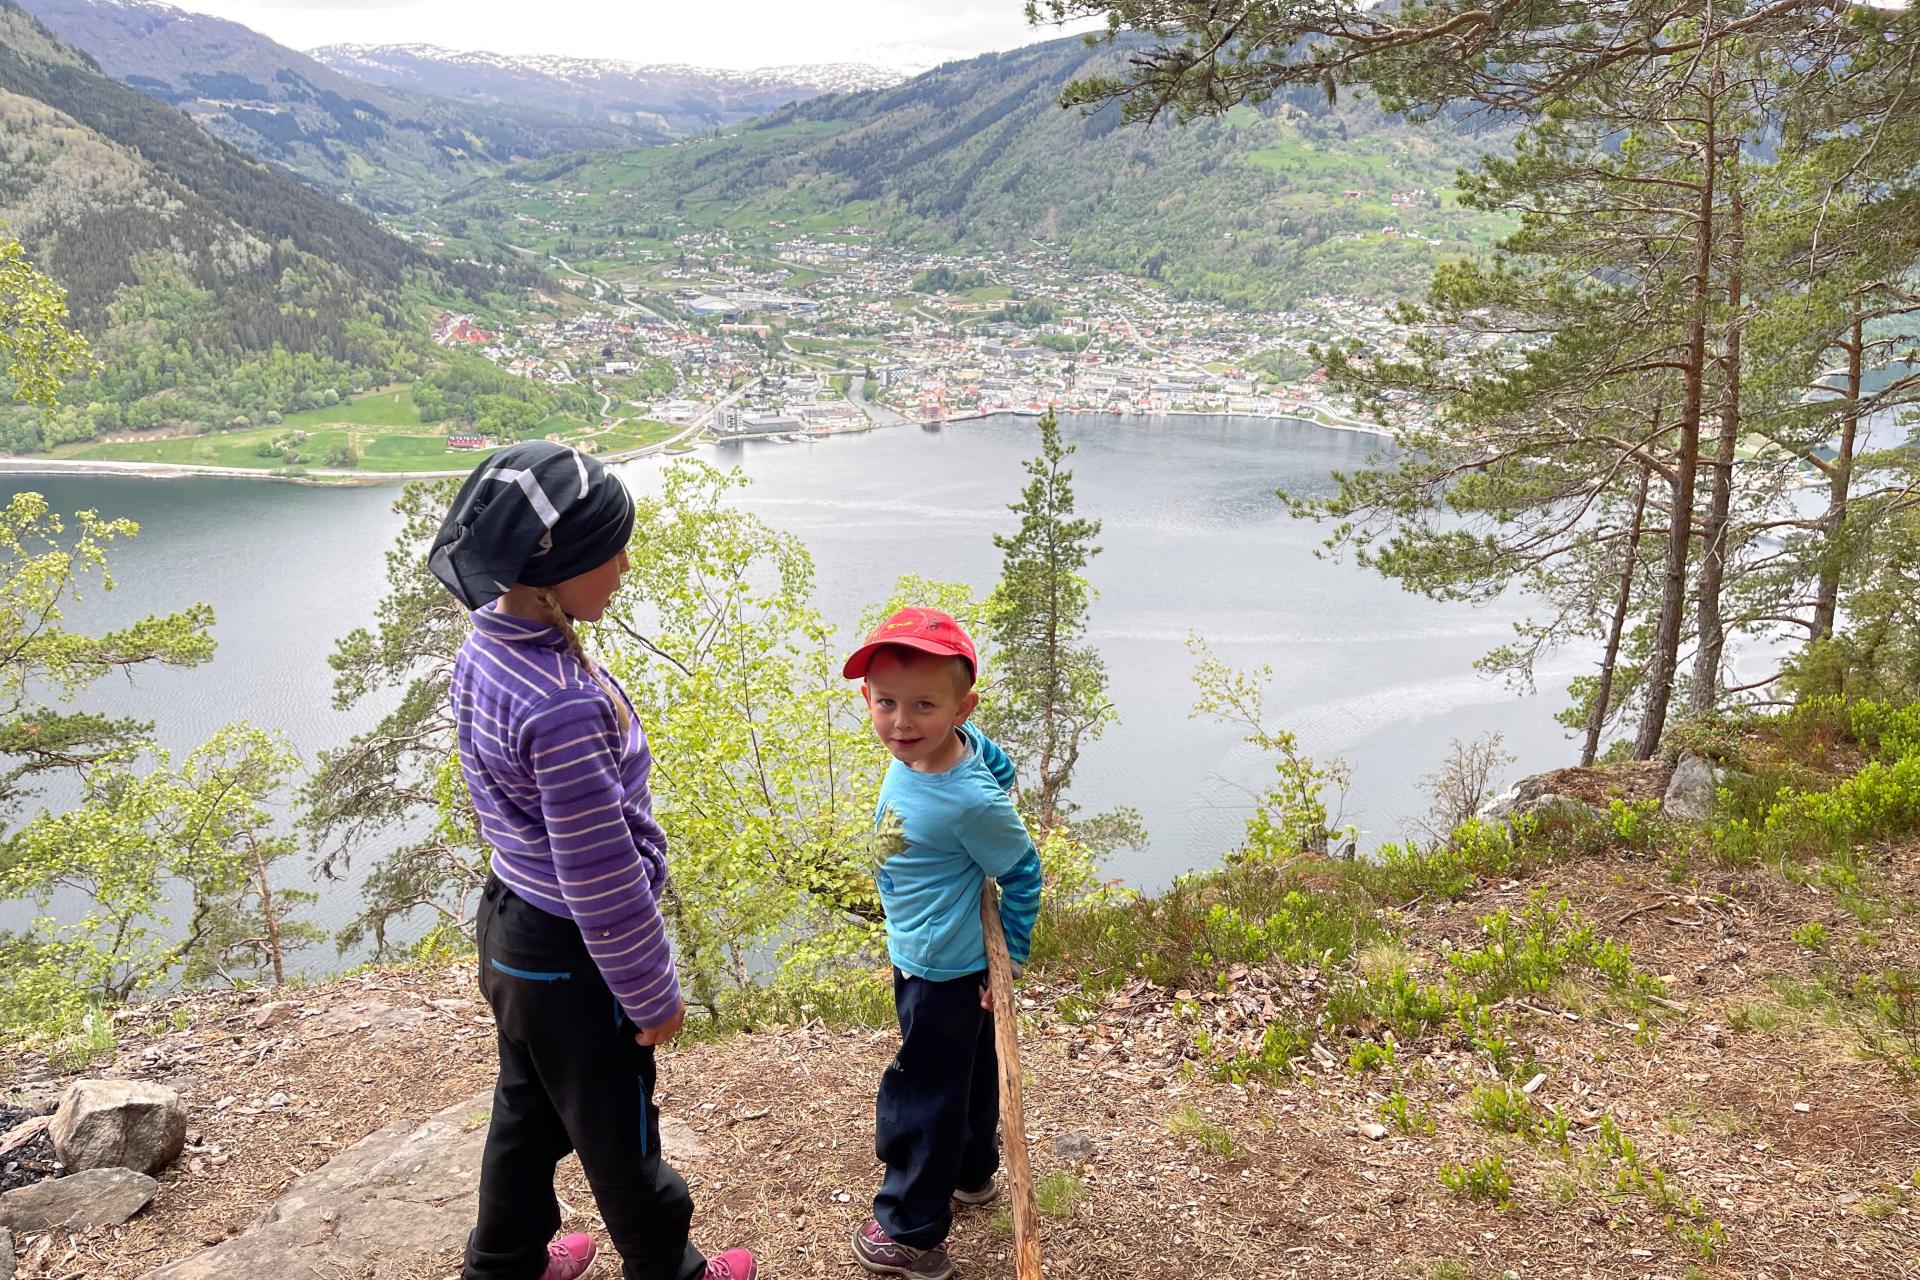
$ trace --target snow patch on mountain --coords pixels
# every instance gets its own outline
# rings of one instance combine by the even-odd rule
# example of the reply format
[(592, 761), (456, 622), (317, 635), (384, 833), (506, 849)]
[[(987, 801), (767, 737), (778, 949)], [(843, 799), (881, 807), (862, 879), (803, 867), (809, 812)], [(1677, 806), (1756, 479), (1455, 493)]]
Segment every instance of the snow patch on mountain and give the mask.
[(344, 43), (324, 46), (309, 51), (313, 57), (339, 71), (378, 71), (400, 75), (411, 62), (532, 76), (583, 85), (609, 81), (656, 80), (699, 80), (719, 86), (743, 88), (802, 87), (824, 94), (890, 87), (908, 78), (904, 70), (858, 62), (763, 67), (748, 70), (552, 55), (506, 55), (485, 51), (452, 50), (430, 44), (412, 43), (371, 45)]

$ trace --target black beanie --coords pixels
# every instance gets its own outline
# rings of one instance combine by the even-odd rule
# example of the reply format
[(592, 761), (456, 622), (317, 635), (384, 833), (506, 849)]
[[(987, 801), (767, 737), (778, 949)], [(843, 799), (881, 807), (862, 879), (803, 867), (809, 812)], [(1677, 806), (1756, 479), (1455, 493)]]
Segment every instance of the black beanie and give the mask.
[(432, 572), (468, 609), (479, 609), (517, 584), (549, 587), (600, 566), (623, 550), (631, 538), (635, 517), (634, 502), (622, 482), (593, 457), (550, 441), (527, 441), (508, 447), (482, 462), (462, 486), (432, 544), (427, 561)]

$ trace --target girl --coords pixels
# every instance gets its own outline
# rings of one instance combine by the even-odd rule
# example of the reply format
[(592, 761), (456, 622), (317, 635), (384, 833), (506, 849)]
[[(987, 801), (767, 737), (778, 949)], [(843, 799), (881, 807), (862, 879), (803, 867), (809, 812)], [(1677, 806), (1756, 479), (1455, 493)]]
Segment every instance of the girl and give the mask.
[(572, 623), (600, 619), (625, 572), (636, 509), (623, 484), (595, 459), (557, 444), (527, 441), (489, 457), (464, 483), (430, 549), (429, 568), (470, 611), (473, 625), (456, 660), (451, 689), (461, 764), (493, 867), (477, 914), (480, 986), (496, 1017), (500, 1069), (480, 1178), (477, 1225), (469, 1239), (463, 1280), (573, 1280), (590, 1267), (596, 1246), (584, 1232), (549, 1242), (561, 1221), (553, 1186), (556, 1164), (577, 1151), (627, 1280), (754, 1280), (755, 1260), (742, 1248), (705, 1259), (687, 1239), (693, 1207), (687, 1184), (661, 1157), (654, 1052), (682, 1028), (684, 1008), (658, 902), (667, 877), (665, 835), (651, 813), (648, 748), (624, 692), (584, 651)]

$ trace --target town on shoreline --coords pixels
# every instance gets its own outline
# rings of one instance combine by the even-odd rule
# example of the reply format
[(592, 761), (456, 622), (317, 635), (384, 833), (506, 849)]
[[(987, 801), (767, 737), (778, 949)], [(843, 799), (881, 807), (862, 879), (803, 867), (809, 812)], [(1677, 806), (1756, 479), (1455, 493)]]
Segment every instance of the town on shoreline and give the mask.
[[(1241, 312), (1210, 301), (1176, 298), (1150, 281), (1074, 267), (1061, 251), (1037, 247), (1019, 254), (918, 252), (877, 245), (862, 227), (826, 234), (792, 234), (767, 247), (738, 242), (725, 230), (694, 230), (677, 237), (673, 255), (643, 248), (603, 250), (621, 269), (519, 247), (556, 282), (519, 315), (443, 310), (431, 319), (430, 338), (442, 349), (483, 358), (510, 375), (598, 402), (597, 414), (548, 420), (538, 433), (616, 462), (687, 451), (707, 442), (753, 439), (795, 443), (889, 426), (958, 424), (998, 416), (1076, 415), (1282, 419), (1386, 437), (1428, 407), (1385, 400), (1371, 421), (1342, 406), (1320, 369), (1319, 350), (1356, 336), (1385, 351), (1404, 350), (1408, 334), (1382, 304), (1335, 297), (1306, 298), (1284, 312)], [(110, 440), (0, 461), (0, 470), (40, 474), (225, 475), (324, 484), (366, 484), (455, 476), (514, 437), (456, 419), (429, 424), (404, 383), (266, 425)], [(324, 451), (352, 461), (312, 463)]]

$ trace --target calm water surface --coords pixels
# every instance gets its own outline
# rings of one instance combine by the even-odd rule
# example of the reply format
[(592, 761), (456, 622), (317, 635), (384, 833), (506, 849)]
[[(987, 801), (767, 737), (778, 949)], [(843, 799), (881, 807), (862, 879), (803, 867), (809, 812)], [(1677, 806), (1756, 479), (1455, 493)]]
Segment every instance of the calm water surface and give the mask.
[[(1357, 468), (1378, 441), (1286, 422), (1186, 418), (1159, 420), (1088, 418), (1066, 420), (1080, 511), (1103, 521), (1091, 637), (1104, 656), (1121, 722), (1083, 754), (1076, 794), (1089, 812), (1124, 802), (1140, 809), (1152, 841), (1113, 869), (1149, 889), (1219, 859), (1235, 842), (1269, 766), (1229, 728), (1193, 719), (1189, 632), (1200, 632), (1230, 664), (1272, 666), (1269, 718), (1297, 732), (1310, 753), (1347, 758), (1354, 772), (1346, 816), (1363, 830), (1362, 848), (1397, 837), (1425, 805), (1419, 784), (1454, 740), (1500, 730), (1522, 773), (1567, 762), (1572, 748), (1550, 717), (1581, 660), (1571, 654), (1543, 673), (1541, 696), (1519, 698), (1473, 671), (1473, 659), (1510, 636), (1524, 601), (1472, 607), (1422, 601), (1355, 565), (1316, 558), (1324, 530), (1289, 520), (1273, 491), (1327, 492), (1332, 471)], [(141, 535), (112, 554), (118, 589), (71, 608), (69, 622), (98, 628), (202, 599), (214, 606), (219, 654), (207, 667), (97, 685), (87, 702), (156, 721), (167, 744), (187, 748), (230, 719), (283, 731), (308, 758), (377, 719), (378, 708), (335, 712), (326, 655), (350, 629), (371, 623), (384, 586), (382, 556), (399, 530), (391, 487), (333, 490), (206, 478), (171, 480), (0, 476), (0, 489), (38, 488), (62, 511), (89, 506), (141, 522)], [(993, 534), (1005, 531), (1038, 434), (1030, 420), (994, 419), (931, 432), (906, 427), (800, 445), (757, 442), (714, 447), (700, 455), (752, 477), (740, 503), (803, 539), (816, 558), (820, 609), (845, 631), (906, 572), (966, 582), (984, 593), (998, 573)], [(325, 886), (315, 921), (333, 925), (351, 914), (352, 886)], [(636, 490), (656, 485), (661, 463), (649, 460), (622, 468)]]

